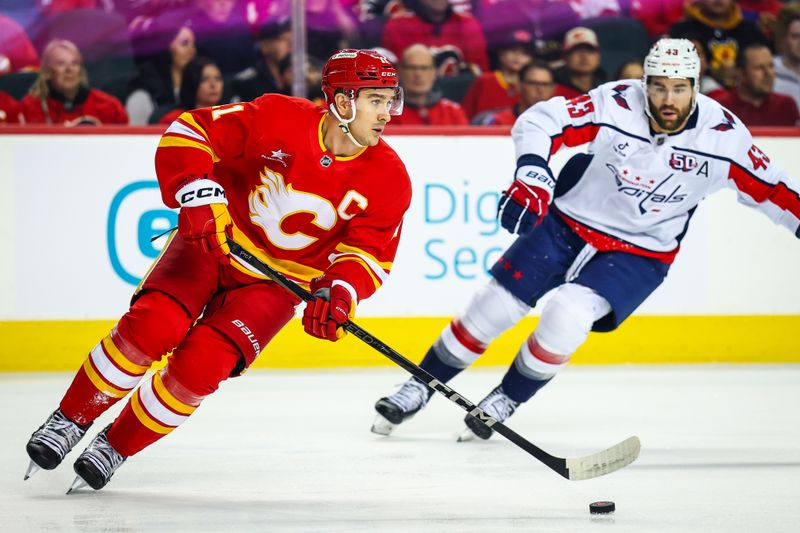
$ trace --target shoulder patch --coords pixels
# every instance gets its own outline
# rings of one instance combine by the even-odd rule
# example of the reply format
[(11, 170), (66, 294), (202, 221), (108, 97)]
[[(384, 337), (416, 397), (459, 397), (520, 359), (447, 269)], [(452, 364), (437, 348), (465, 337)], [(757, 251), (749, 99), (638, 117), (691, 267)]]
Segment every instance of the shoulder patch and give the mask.
[(722, 122), (710, 128), (717, 131), (727, 131), (732, 130), (735, 126), (736, 122), (732, 114), (727, 110), (723, 108), (722, 110), (724, 118)]
[(630, 110), (629, 104), (626, 99), (625, 93), (630, 86), (631, 85), (625, 84), (619, 84), (613, 88), (613, 94), (612, 96), (615, 102), (621, 107), (625, 109)]

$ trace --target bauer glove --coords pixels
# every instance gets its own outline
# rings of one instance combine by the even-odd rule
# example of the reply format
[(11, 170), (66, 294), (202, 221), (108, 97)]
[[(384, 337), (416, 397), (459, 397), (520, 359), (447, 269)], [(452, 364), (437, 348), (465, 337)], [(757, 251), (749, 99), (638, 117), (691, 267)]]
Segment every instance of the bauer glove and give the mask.
[(517, 168), (513, 183), (503, 194), (498, 206), (498, 216), (502, 226), (512, 234), (524, 234), (541, 221), (547, 213), (549, 205), (555, 185), (549, 169), (533, 165), (524, 165)]

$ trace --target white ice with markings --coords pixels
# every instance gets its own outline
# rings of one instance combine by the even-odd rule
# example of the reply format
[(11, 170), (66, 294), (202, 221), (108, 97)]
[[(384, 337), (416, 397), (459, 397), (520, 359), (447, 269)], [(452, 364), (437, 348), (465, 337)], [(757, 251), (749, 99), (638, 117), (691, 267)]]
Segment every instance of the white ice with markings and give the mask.
[[(4, 532), (57, 531), (127, 532), (282, 531), (291, 532), (584, 532), (800, 532), (800, 365), (752, 366), (677, 366), (569, 367), (510, 419), (508, 425), (530, 441), (554, 455), (570, 457), (593, 453), (635, 434), (642, 440), (641, 456), (633, 465), (607, 476), (587, 481), (567, 481), (497, 434), (489, 441), (455, 442), (463, 427), (463, 411), (439, 396), (426, 409), (386, 438), (370, 433), (374, 400), (393, 391), (407, 376), (401, 369), (314, 371), (255, 371), (226, 383), (178, 430), (126, 462), (103, 491), (64, 495), (74, 477), (71, 464), (92, 436), (113, 419), (122, 404), (105, 414), (59, 468), (22, 480), (28, 461), (24, 448), (28, 437), (54, 409), (73, 376), (65, 374), (7, 374), (0, 376), (0, 411), (4, 437), (0, 443), (0, 529)], [(505, 369), (470, 369), (450, 383), (459, 392), (476, 403), (497, 384)], [(605, 516), (589, 515), (589, 503), (600, 500), (616, 501), (616, 513)]]

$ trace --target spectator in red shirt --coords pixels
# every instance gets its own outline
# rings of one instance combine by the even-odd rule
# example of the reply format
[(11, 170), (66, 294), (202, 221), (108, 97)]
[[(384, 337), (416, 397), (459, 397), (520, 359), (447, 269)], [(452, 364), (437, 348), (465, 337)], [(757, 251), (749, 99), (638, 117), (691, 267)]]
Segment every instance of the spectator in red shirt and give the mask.
[(520, 114), (537, 103), (550, 99), (553, 95), (555, 85), (552, 72), (546, 63), (539, 60), (533, 60), (523, 67), (519, 74), (520, 84), (520, 101), (515, 105), (499, 111), (489, 111), (479, 114), (470, 123), (478, 125), (513, 125)]
[(684, 15), (684, 8), (685, 0), (631, 0), (630, 5), (630, 16), (643, 24), (648, 34), (651, 38), (656, 39), (666, 34), (671, 26), (681, 20)]
[(462, 14), (454, 11), (448, 0), (407, 0), (403, 3), (411, 10), (398, 13), (387, 21), (383, 31), (382, 45), (400, 58), (407, 47), (418, 42), (431, 48), (434, 54), (455, 52), (472, 70), (477, 72), (489, 70), (486, 40), (482, 28), (475, 18), (468, 14)]
[(187, 64), (183, 71), (180, 93), (180, 107), (172, 110), (163, 115), (158, 122), (164, 124), (170, 124), (184, 112), (189, 110), (220, 105), (223, 99), (224, 85), (223, 77), (219, 68), (212, 60), (200, 56), (195, 58)]
[(512, 33), (507, 41), (499, 43), (497, 53), (499, 69), (491, 72), (485, 72), (474, 81), (465, 95), (461, 105), (470, 119), (482, 111), (506, 108), (517, 104), (519, 100), (519, 74), (522, 68), (533, 59), (532, 38), (530, 33), (521, 30)]
[(121, 102), (109, 94), (89, 87), (80, 52), (74, 43), (56, 38), (46, 46), (42, 54), (42, 67), (38, 77), (21, 103), (26, 123), (74, 126), (79, 125), (128, 124), (128, 116)]
[(29, 70), (38, 68), (39, 64), (39, 57), (26, 32), (17, 22), (10, 18), (0, 14), (0, 75), (14, 72), (25, 69)]
[(605, 74), (600, 67), (600, 54), (599, 43), (595, 31), (584, 27), (576, 27), (565, 34), (563, 48), (564, 66), (554, 71), (554, 78), (557, 85), (554, 95), (571, 99), (577, 97), (602, 84), (605, 80)]
[(796, 104), (791, 97), (773, 92), (775, 77), (775, 66), (772, 54), (767, 46), (759, 43), (751, 43), (737, 54), (737, 82), (735, 88), (731, 90), (721, 89), (708, 94), (729, 109), (741, 119), (746, 126), (797, 126), (800, 115)]
[(402, 114), (392, 118), (391, 124), (406, 125), (464, 125), (468, 124), (467, 118), (462, 108), (456, 103), (442, 97), (440, 92), (432, 90), (436, 80), (436, 69), (432, 52), (429, 48), (421, 44), (416, 44), (407, 48), (402, 56), (398, 71), (400, 84), (404, 92), (404, 108)]
[(7, 124), (17, 124), (22, 123), (19, 103), (10, 95), (6, 92), (0, 91), (0, 126)]

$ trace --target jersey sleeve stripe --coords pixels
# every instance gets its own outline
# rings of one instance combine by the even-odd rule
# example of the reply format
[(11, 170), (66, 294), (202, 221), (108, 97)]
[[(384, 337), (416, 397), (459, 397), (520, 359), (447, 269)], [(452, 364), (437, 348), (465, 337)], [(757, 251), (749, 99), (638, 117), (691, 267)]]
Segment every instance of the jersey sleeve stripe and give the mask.
[(345, 253), (352, 253), (358, 255), (375, 264), (385, 271), (390, 271), (392, 267), (392, 262), (381, 262), (373, 255), (359, 248), (347, 245), (343, 243), (339, 243), (336, 247), (336, 250)]
[(177, 120), (172, 122), (168, 129), (166, 130), (165, 134), (176, 134), (178, 135), (192, 138), (204, 143), (208, 143), (207, 137), (205, 137), (183, 123)]
[(177, 120), (193, 128), (205, 138), (208, 143), (209, 136), (203, 127), (201, 127), (190, 112), (185, 112), (180, 115)]
[(782, 182), (772, 185), (758, 179), (750, 173), (735, 164), (731, 164), (729, 168), (729, 173), (728, 177), (733, 180), (737, 188), (742, 192), (748, 195), (757, 202), (761, 203), (768, 200), (782, 209), (790, 212), (800, 219), (800, 193), (789, 188), (786, 184)]
[(158, 146), (159, 148), (168, 147), (183, 147), (194, 148), (202, 150), (212, 157), (214, 162), (218, 162), (219, 159), (211, 148), (210, 146), (198, 142), (187, 138), (170, 135), (161, 138)]
[(384, 272), (382, 277), (376, 277), (376, 276), (372, 268), (360, 257), (348, 254), (337, 254), (331, 265), (348, 261), (352, 261), (358, 264), (366, 271), (373, 283), (374, 287), (376, 290), (380, 287), (387, 276)]
[(589, 123), (581, 126), (567, 126), (561, 133), (551, 137), (552, 144), (550, 150), (550, 156), (558, 151), (562, 145), (568, 147), (580, 146), (594, 140), (600, 129), (601, 125), (593, 123)]
[(331, 254), (329, 257), (332, 263), (348, 258), (355, 259), (361, 263), (376, 277), (380, 279), (380, 283), (385, 282), (388, 277), (387, 271), (382, 268), (370, 257), (360, 254), (352, 252), (337, 254)]

